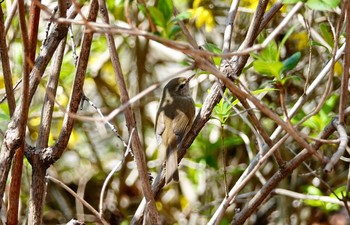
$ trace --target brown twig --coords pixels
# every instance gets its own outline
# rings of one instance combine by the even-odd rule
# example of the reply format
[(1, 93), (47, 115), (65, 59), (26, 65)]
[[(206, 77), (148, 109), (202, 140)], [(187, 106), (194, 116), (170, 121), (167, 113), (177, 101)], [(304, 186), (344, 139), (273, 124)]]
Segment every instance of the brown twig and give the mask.
[[(221, 98), (221, 94), (223, 89), (223, 85), (218, 82), (213, 85), (209, 94), (205, 100), (202, 108), (198, 114), (194, 122), (190, 132), (187, 135), (182, 142), (182, 147), (179, 151), (178, 157), (180, 161), (186, 152), (186, 150), (190, 145), (193, 141), (196, 136), (209, 119), (214, 106), (218, 103)], [(248, 57), (245, 56), (241, 57), (236, 57), (230, 60), (231, 65), (224, 64), (221, 68), (222, 71), (228, 71), (223, 74), (228, 74), (232, 77), (239, 75), (243, 68), (245, 64)], [(202, 69), (211, 72), (215, 71), (213, 74), (220, 73), (210, 65), (207, 64), (208, 61), (204, 60), (200, 57), (202, 54), (195, 50), (185, 51), (185, 53), (191, 52), (191, 54), (196, 60), (197, 65)], [(152, 188), (155, 194), (159, 194), (158, 193), (164, 185), (164, 173), (159, 173), (153, 184)], [(252, 44), (256, 37), (257, 33), (257, 29), (254, 30), (255, 25), (259, 27), (261, 25), (258, 23), (253, 24), (250, 29), (250, 35), (252, 36), (247, 35), (247, 38), (241, 49)], [(139, 224), (136, 219), (141, 216), (145, 206), (145, 202), (143, 200), (133, 218), (132, 224)], [(265, 8), (260, 6), (256, 8), (259, 12), (259, 15), (262, 16)], [(206, 66), (212, 69), (207, 70)], [(265, 0), (263, 4), (268, 4)], [(219, 78), (223, 78), (222, 74)], [(226, 82), (230, 79), (226, 78)], [(264, 24), (267, 24), (266, 20)]]
[[(262, 202), (273, 190), (279, 183), (283, 179), (287, 176), (296, 168), (308, 158), (311, 156), (311, 152), (305, 149), (296, 156), (291, 160), (286, 163), (285, 167), (279, 169), (279, 171), (272, 176), (267, 182), (249, 202), (244, 209), (237, 214), (234, 218), (231, 224), (234, 225), (243, 224), (244, 222), (252, 213)], [(321, 133), (318, 138), (321, 139), (325, 139), (329, 137), (335, 130), (333, 121), (327, 125)], [(316, 141), (313, 148), (318, 149), (322, 144)], [(350, 108), (348, 108), (347, 115), (348, 117), (350, 110)]]
[(124, 162), (126, 158), (132, 151), (130, 147), (133, 136), (135, 130), (134, 128), (131, 132), (130, 137), (128, 143), (128, 145), (126, 146), (123, 158), (120, 160), (110, 172), (106, 178), (101, 189), (100, 195), (99, 208), (99, 212), (101, 216), (103, 215), (104, 207), (104, 198), (107, 186), (112, 176), (121, 166)]
[[(350, 48), (348, 47), (345, 50), (344, 61), (344, 65), (342, 78), (341, 83), (340, 99), (339, 108), (339, 119), (340, 123), (344, 123), (345, 122), (344, 115), (344, 111), (347, 105), (348, 91), (349, 76), (350, 60)], [(349, 34), (350, 34), (350, 5), (348, 1), (345, 1), (343, 7), (345, 9), (346, 13), (346, 34)], [(350, 46), (350, 36), (346, 35), (346, 46), (349, 46)]]
[(5, 32), (4, 34), (6, 35), (10, 27), (12, 20), (16, 13), (17, 9), (17, 0), (14, 0), (12, 3), (12, 5), (10, 11), (7, 15), (6, 21), (5, 24)]
[(36, 145), (38, 149), (46, 148), (48, 145), (49, 136), (50, 132), (52, 117), (55, 103), (55, 99), (61, 67), (63, 61), (64, 51), (65, 51), (66, 39), (63, 39), (58, 48), (54, 61), (49, 79), (47, 84), (43, 107), (42, 106), (40, 125), (38, 135), (37, 145)]
[[(55, 161), (46, 159), (45, 156), (55, 160), (59, 158), (66, 147), (73, 124), (73, 119), (65, 117), (60, 135), (58, 140), (53, 148), (47, 148), (37, 149), (34, 151), (28, 151), (27, 156), (31, 163), (33, 170), (30, 196), (29, 207), (29, 224), (42, 224), (42, 208), (45, 195), (46, 183), (45, 181), (46, 171), (49, 165)], [(78, 108), (80, 100), (76, 100), (81, 96), (83, 81), (85, 76), (86, 62), (82, 62), (78, 72), (77, 72), (74, 83), (74, 87), (68, 110), (76, 112)], [(82, 52), (80, 53), (88, 56), (92, 38), (92, 34), (91, 33), (84, 36), (86, 42), (82, 47)], [(96, 19), (98, 8), (97, 1), (92, 1), (89, 15), (91, 20)], [(67, 27), (61, 27), (64, 36), (55, 37), (55, 39), (60, 38), (59, 41), (67, 35)], [(54, 42), (50, 38), (53, 33), (51, 33), (47, 40), (48, 40), (44, 48)], [(32, 87), (36, 87), (38, 83), (34, 83)], [(39, 145), (46, 145), (44, 142)], [(31, 77), (34, 79), (39, 77)], [(53, 153), (49, 151), (53, 149)], [(65, 14), (65, 11), (60, 13)], [(33, 70), (34, 72), (36, 67), (35, 66)], [(48, 114), (50, 114), (48, 109)]]
[[(64, 52), (65, 51), (66, 39), (63, 39), (58, 48), (54, 61), (49, 79), (47, 84), (45, 97), (44, 100), (44, 104), (42, 108), (40, 124), (37, 143), (37, 148), (42, 149), (47, 147), (49, 138), (50, 131), (53, 112), (54, 109), (55, 99), (58, 83), (60, 73), (63, 60)], [(61, 17), (66, 17), (67, 8), (67, 4), (66, 3), (62, 4), (59, 4), (59, 10), (58, 12)], [(58, 2), (62, 2), (61, 0)]]
[[(64, 119), (62, 129), (59, 136), (57, 141), (53, 147), (52, 157), (55, 159), (61, 158), (60, 157), (68, 144), (69, 138), (73, 128), (74, 120), (70, 115), (70, 113), (75, 114), (79, 107), (81, 99), (82, 99), (83, 87), (87, 66), (89, 56), (93, 37), (93, 33), (85, 33), (82, 41), (81, 48), (78, 65), (77, 64), (76, 72), (71, 95), (67, 111), (70, 112), (66, 114)], [(90, 11), (87, 20), (90, 21), (95, 21), (97, 17), (98, 11), (98, 4), (97, 0), (91, 0)]]
[(12, 80), (11, 70), (8, 53), (7, 48), (6, 39), (6, 35), (4, 21), (4, 15), (2, 9), (2, 7), (0, 7), (0, 51), (2, 67), (3, 74), (5, 87), (6, 91), (6, 96), (8, 96), (7, 105), (8, 103), (10, 114), (10, 116), (12, 116), (16, 107)]
[(40, 8), (36, 5), (34, 1), (31, 1), (30, 11), (29, 16), (30, 14), (29, 23), (29, 54), (30, 66), (34, 65), (34, 61), (35, 57), (37, 42), (38, 32), (39, 22), (40, 12)]
[(51, 176), (46, 176), (47, 179), (57, 184), (63, 188), (73, 196), (77, 199), (99, 219), (102, 223), (102, 224), (107, 225), (109, 224), (93, 207), (82, 198), (78, 195), (71, 189), (69, 187), (59, 180)]
[[(141, 143), (140, 138), (138, 133), (134, 116), (130, 106), (125, 109), (124, 113), (125, 113), (126, 124), (128, 128), (131, 137), (131, 133), (135, 128), (135, 134), (131, 140), (134, 157), (136, 162), (140, 180), (141, 180), (144, 195), (148, 204), (149, 211), (149, 215), (151, 223), (156, 225), (161, 224), (159, 215), (155, 205), (154, 195), (153, 194), (149, 180), (146, 162), (146, 158)], [(115, 72), (116, 77), (116, 81), (120, 92), (121, 100), (122, 104), (123, 104), (129, 101), (129, 95), (126, 86), (118, 55), (116, 49), (113, 36), (110, 34), (106, 34), (107, 38), (108, 46), (111, 57), (112, 64)], [(102, 16), (105, 23), (109, 25), (109, 20), (108, 13), (105, 1), (99, 0), (101, 11)]]
[[(348, 142), (348, 138), (346, 130), (342, 123), (341, 122), (339, 117), (339, 119), (337, 118), (338, 119), (333, 119), (332, 123), (339, 135), (339, 137), (340, 143), (339, 143), (337, 151), (334, 153), (330, 160), (326, 165), (324, 169), (325, 172), (327, 173), (331, 172), (334, 166), (339, 160), (341, 156), (343, 156), (344, 153), (346, 149)], [(345, 108), (344, 111), (345, 113)]]
[(222, 52), (225, 53), (230, 52), (231, 50), (232, 33), (233, 29), (234, 22), (237, 14), (239, 3), (241, 1), (237, 0), (233, 0), (231, 4), (226, 22), (225, 30), (223, 40)]
[(21, 140), (20, 145), (17, 149), (13, 149), (16, 151), (14, 157), (12, 168), (12, 177), (10, 185), (7, 224), (17, 224), (18, 222), (19, 199), (21, 183), (22, 172), (23, 162), (25, 143), (25, 135), (29, 109), (29, 72), (30, 68), (29, 49), (29, 43), (28, 34), (25, 17), (25, 8), (23, 0), (18, 0), (18, 8), (19, 20), (21, 31), (21, 36), (23, 43), (23, 62), (22, 69), (23, 67), (22, 78), (22, 88), (21, 95), (22, 93), (21, 103), (19, 106), (20, 110), (20, 114), (18, 118), (18, 136)]

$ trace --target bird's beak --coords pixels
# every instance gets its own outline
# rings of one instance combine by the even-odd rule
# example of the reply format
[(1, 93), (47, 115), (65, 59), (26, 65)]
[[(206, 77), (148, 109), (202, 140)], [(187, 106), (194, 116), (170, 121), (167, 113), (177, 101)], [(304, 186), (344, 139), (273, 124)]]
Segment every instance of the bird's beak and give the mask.
[(190, 83), (188, 82), (194, 77), (195, 77), (196, 74), (195, 74), (191, 75), (191, 76), (187, 78), (186, 83)]

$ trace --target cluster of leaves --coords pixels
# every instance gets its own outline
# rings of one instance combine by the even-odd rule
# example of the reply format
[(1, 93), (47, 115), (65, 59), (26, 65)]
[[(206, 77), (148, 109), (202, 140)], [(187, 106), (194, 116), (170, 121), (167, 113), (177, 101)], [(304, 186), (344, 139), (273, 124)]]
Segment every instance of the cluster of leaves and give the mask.
[(303, 2), (310, 8), (314, 10), (330, 10), (338, 6), (340, 1), (341, 0), (283, 0), (283, 3), (286, 4), (294, 4), (298, 2)]
[(301, 53), (297, 52), (292, 55), (283, 61), (280, 61), (280, 54), (281, 50), (291, 33), (292, 33), (293, 29), (290, 29), (281, 42), (278, 47), (276, 41), (272, 41), (258, 54), (251, 54), (255, 60), (254, 59), (253, 65), (255, 70), (260, 74), (275, 78), (277, 84), (284, 84), (287, 80), (291, 78), (291, 76), (282, 76), (287, 72), (295, 68), (301, 57)]

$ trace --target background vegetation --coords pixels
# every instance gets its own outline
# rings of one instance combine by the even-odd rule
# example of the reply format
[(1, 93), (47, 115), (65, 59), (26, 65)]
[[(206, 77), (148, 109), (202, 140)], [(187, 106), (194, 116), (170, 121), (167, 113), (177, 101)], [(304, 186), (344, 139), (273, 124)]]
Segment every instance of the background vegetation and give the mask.
[[(349, 169), (348, 124), (346, 119), (350, 112), (348, 94), (350, 48), (345, 47), (350, 41), (350, 4), (346, 1), (327, 0), (287, 1), (220, 0), (210, 1), (201, 0), (115, 1), (110, 0), (72, 1), (5, 0), (1, 2), (0, 21), (0, 48), (1, 52), (0, 81), (0, 122), (1, 136), (0, 168), (1, 224), (65, 224), (69, 222), (96, 224), (180, 224), (349, 224)], [(196, 104), (197, 117), (179, 152), (180, 161), (180, 182), (164, 186), (163, 160), (165, 154), (156, 143), (153, 126), (162, 85), (173, 76), (197, 74), (190, 84)]]

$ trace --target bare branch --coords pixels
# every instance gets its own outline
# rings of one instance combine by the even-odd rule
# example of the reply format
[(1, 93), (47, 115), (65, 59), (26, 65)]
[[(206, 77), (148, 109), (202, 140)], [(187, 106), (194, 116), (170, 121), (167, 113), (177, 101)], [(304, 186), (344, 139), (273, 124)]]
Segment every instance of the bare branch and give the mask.
[(109, 182), (112, 177), (113, 174), (120, 168), (122, 164), (124, 164), (125, 159), (131, 152), (132, 151), (130, 147), (131, 147), (131, 140), (132, 140), (135, 129), (134, 128), (131, 132), (131, 136), (130, 136), (128, 144), (126, 147), (124, 155), (122, 159), (122, 161), (121, 159), (110, 172), (106, 178), (103, 184), (100, 194), (99, 208), (99, 212), (102, 217), (103, 214), (104, 207), (103, 203), (106, 189)]
[(15, 111), (21, 114), (15, 114), (14, 118), (18, 117), (16, 122), (18, 131), (18, 136), (20, 143), (19, 148), (15, 149), (15, 156), (13, 161), (12, 170), (12, 177), (10, 185), (9, 197), (10, 199), (8, 209), (8, 213), (7, 224), (17, 224), (18, 222), (19, 199), (21, 183), (22, 172), (25, 142), (26, 125), (27, 123), (29, 108), (29, 73), (30, 69), (29, 46), (29, 41), (28, 34), (25, 17), (25, 8), (23, 0), (18, 0), (18, 8), (19, 20), (21, 31), (21, 36), (23, 43), (23, 59), (22, 86), (21, 95), (22, 93), (21, 102), (18, 108), (20, 109)]
[[(66, 39), (63, 39), (58, 48), (54, 62), (52, 65), (51, 75), (50, 76), (47, 84), (46, 91), (43, 108), (42, 108), (40, 125), (37, 143), (37, 148), (41, 149), (47, 147), (50, 131), (55, 98), (58, 84), (58, 81), (62, 65), (65, 48), (66, 43)], [(66, 17), (67, 7), (66, 3), (61, 4), (61, 0), (59, 2), (59, 13), (61, 17)], [(40, 9), (36, 6), (35, 11)]]
[[(340, 98), (339, 111), (339, 120), (340, 124), (345, 122), (344, 117), (344, 111), (347, 105), (348, 93), (349, 74), (350, 62), (350, 48), (348, 47), (345, 49), (344, 62), (344, 66), (342, 79), (341, 84)], [(345, 1), (343, 7), (346, 11), (346, 34), (350, 34), (350, 5), (348, 1)], [(349, 46), (350, 46), (350, 35), (346, 35), (346, 46)]]
[[(343, 202), (338, 199), (332, 197), (326, 196), (319, 196), (315, 195), (303, 194), (285, 189), (277, 188), (273, 190), (272, 193), (289, 197), (296, 199), (307, 200), (317, 200), (322, 201), (326, 203), (331, 203), (343, 206), (345, 205), (344, 202)], [(349, 202), (348, 204), (350, 204)]]
[(6, 41), (6, 35), (4, 21), (4, 15), (2, 9), (2, 7), (0, 7), (0, 53), (3, 71), (4, 81), (5, 86), (6, 90), (6, 94), (8, 98), (7, 102), (9, 107), (11, 117), (13, 114), (16, 106), (15, 104), (15, 100), (13, 88), (12, 78), (10, 65)]
[(32, 67), (34, 63), (36, 50), (36, 46), (38, 34), (39, 21), (40, 15), (40, 8), (36, 5), (35, 1), (31, 1), (30, 11), (29, 16), (30, 14), (29, 23), (29, 44), (30, 42), (29, 51), (29, 57), (30, 63), (28, 64)]
[(345, 128), (340, 121), (340, 118), (334, 118), (332, 122), (333, 125), (336, 129), (339, 135), (339, 138), (340, 142), (337, 150), (333, 155), (330, 160), (326, 165), (324, 169), (325, 172), (331, 172), (334, 166), (339, 160), (341, 156), (343, 156), (344, 153), (346, 149), (348, 142), (348, 138), (347, 133)]
[[(311, 94), (316, 88), (327, 74), (330, 69), (332, 66), (333, 60), (330, 60), (327, 64), (317, 76), (307, 89), (305, 93), (301, 96), (289, 111), (288, 115), (291, 119), (295, 114), (306, 101)], [(334, 60), (335, 61), (339, 60), (339, 59), (343, 53), (345, 48), (345, 44), (343, 44), (336, 53)], [(270, 139), (275, 140), (282, 130), (281, 126), (277, 127), (273, 134), (272, 134)]]
[(63, 188), (73, 196), (77, 199), (99, 219), (104, 225), (108, 225), (109, 224), (93, 207), (78, 195), (75, 192), (62, 182), (57, 179), (53, 177), (48, 175), (49, 176), (46, 176), (47, 179), (57, 184)]
[(41, 149), (47, 147), (50, 131), (53, 111), (54, 109), (55, 99), (58, 83), (59, 76), (63, 59), (66, 42), (66, 39), (63, 39), (58, 48), (54, 62), (52, 65), (52, 70), (47, 84), (46, 91), (43, 108), (42, 108), (40, 125), (37, 143), (37, 148)]
[(14, 0), (11, 7), (10, 11), (11, 12), (7, 14), (7, 16), (5, 24), (5, 35), (6, 35), (9, 29), (13, 18), (16, 13), (17, 9), (17, 0)]
[[(135, 120), (131, 107), (127, 107), (125, 110), (125, 114), (126, 124), (128, 128), (130, 136), (131, 137), (131, 133), (135, 128), (135, 134), (133, 139), (132, 137), (132, 147), (134, 155), (134, 158), (136, 162), (140, 180), (141, 180), (142, 184), (143, 193), (147, 201), (149, 208), (149, 215), (151, 223), (155, 225), (161, 224), (160, 219), (155, 203), (154, 197), (148, 176), (146, 161), (146, 158), (142, 147)], [(120, 92), (122, 105), (123, 104), (129, 101), (129, 96), (123, 76), (123, 74), (119, 60), (119, 59), (112, 34), (106, 34), (108, 43), (109, 52), (111, 56), (112, 63), (115, 73), (116, 77), (116, 81)], [(105, 23), (109, 24), (109, 20), (108, 13), (105, 1), (99, 0), (101, 11), (102, 16)]]
[[(311, 156), (311, 152), (310, 152), (305, 149), (296, 156), (291, 160), (286, 163), (285, 167), (279, 169), (265, 184), (247, 204), (246, 207), (235, 216), (231, 224), (234, 225), (243, 224), (244, 222), (251, 214), (261, 203), (273, 190), (279, 183), (283, 179), (308, 158)], [(321, 139), (326, 139), (335, 131), (335, 127), (333, 125), (333, 121), (327, 125), (318, 138)], [(321, 145), (319, 142), (315, 142), (314, 149), (318, 149)], [(349, 107), (347, 110), (347, 115), (349, 115), (350, 109)]]
[(223, 43), (222, 52), (225, 53), (230, 52), (231, 48), (231, 43), (233, 27), (237, 12), (240, 0), (235, 0), (233, 1), (232, 1), (228, 15), (226, 22), (226, 25), (223, 40), (224, 41)]
[[(60, 158), (68, 143), (70, 135), (72, 131), (74, 122), (74, 118), (71, 117), (69, 113), (75, 113), (76, 113), (79, 107), (81, 99), (82, 99), (83, 87), (87, 66), (91, 46), (93, 37), (93, 33), (85, 33), (82, 42), (80, 55), (78, 64), (76, 70), (75, 79), (73, 84), (74, 88), (72, 90), (70, 101), (69, 100), (68, 114), (66, 114), (64, 119), (62, 129), (60, 133), (59, 137), (53, 149), (52, 156), (54, 160)], [(95, 21), (97, 17), (98, 11), (98, 4), (97, 0), (92, 0), (91, 2), (89, 15), (88, 16), (88, 21)]]

